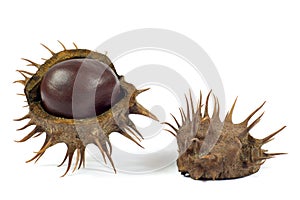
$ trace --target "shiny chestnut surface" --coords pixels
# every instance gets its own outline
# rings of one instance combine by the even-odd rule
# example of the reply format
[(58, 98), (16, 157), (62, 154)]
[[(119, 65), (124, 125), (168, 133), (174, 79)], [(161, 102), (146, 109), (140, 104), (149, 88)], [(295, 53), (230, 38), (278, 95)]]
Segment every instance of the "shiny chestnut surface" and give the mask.
[(76, 119), (93, 117), (102, 113), (110, 109), (116, 102), (120, 100), (122, 93), (118, 78), (108, 65), (94, 59), (80, 59), (71, 59), (56, 64), (47, 71), (41, 83), (40, 90), (42, 105), (45, 111), (55, 116), (67, 118), (78, 118)]

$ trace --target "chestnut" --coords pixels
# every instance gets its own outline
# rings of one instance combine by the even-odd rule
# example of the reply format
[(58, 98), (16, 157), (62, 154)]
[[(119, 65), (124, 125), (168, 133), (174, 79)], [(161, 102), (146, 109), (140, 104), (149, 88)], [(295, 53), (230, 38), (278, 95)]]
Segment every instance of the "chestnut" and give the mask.
[[(94, 59), (81, 59), (73, 59), (64, 61), (56, 64), (47, 71), (41, 82), (40, 90), (42, 105), (47, 112), (57, 116), (68, 118), (83, 118), (94, 117), (110, 109), (121, 97), (121, 90), (119, 81), (117, 77), (107, 64)], [(72, 109), (75, 109), (76, 113), (73, 115)]]

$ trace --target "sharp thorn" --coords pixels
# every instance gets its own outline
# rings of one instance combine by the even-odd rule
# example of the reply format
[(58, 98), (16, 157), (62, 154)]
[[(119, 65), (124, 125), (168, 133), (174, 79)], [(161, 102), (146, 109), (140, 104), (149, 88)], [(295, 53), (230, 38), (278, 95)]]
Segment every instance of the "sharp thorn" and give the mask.
[(249, 132), (258, 122), (259, 124), (259, 122), (261, 118), (264, 114), (264, 111), (260, 116), (247, 127), (247, 131)]
[(214, 95), (213, 94), (214, 100), (214, 108), (212, 118), (215, 119), (219, 119), (219, 105), (218, 98)]
[(141, 139), (136, 135), (134, 131), (133, 131), (129, 128), (126, 127), (125, 130), (129, 132), (140, 142), (141, 142)]
[(18, 72), (25, 78), (25, 81), (29, 79), (30, 78), (26, 76), (24, 71), (22, 70), (15, 70)]
[(96, 138), (95, 143), (99, 149), (102, 155), (103, 159), (105, 163), (106, 165), (107, 163), (104, 152), (103, 148), (99, 140), (97, 139)]
[(192, 117), (193, 117), (195, 113), (194, 107), (193, 103), (194, 104), (192, 96), (191, 90), (189, 90), (190, 103), (191, 105)]
[(143, 139), (144, 139), (142, 135), (137, 129), (133, 122), (130, 120), (129, 119), (128, 127), (130, 128), (135, 132)]
[(232, 122), (232, 118), (234, 109), (238, 98), (237, 96), (230, 110), (227, 114), (225, 118), (226, 121), (231, 122)]
[(116, 171), (116, 168), (115, 167), (112, 159), (108, 152), (106, 152), (106, 155), (109, 160), (114, 171), (114, 173), (118, 173)]
[(74, 151), (68, 154), (68, 164), (67, 168), (65, 172), (61, 177), (61, 178), (65, 176), (68, 172), (69, 171), (71, 166), (74, 153)]
[[(33, 138), (35, 138), (41, 135), (43, 132), (41, 132), (38, 134), (33, 136)], [(42, 129), (41, 131), (43, 131)]]
[(38, 154), (43, 153), (52, 145), (53, 145), (51, 137), (48, 141), (48, 139), (46, 139), (44, 144), (41, 149), (37, 152), (34, 152)]
[(74, 47), (77, 49), (78, 49), (78, 46), (73, 42)]
[(21, 121), (27, 119), (31, 118), (30, 117), (30, 114), (29, 113), (24, 116), (20, 118), (16, 119), (13, 120), (15, 121)]
[(37, 163), (40, 158), (42, 157), (45, 152), (43, 152), (39, 154), (38, 155), (35, 160), (34, 163)]
[(205, 106), (204, 117), (209, 116), (208, 111), (208, 106), (210, 94), (212, 93), (212, 91), (211, 89), (208, 95), (207, 96), (206, 101), (205, 105), (206, 104)]
[(163, 122), (160, 124), (165, 124), (169, 126), (176, 132), (179, 130), (177, 129), (171, 124), (167, 122)]
[(35, 66), (37, 68), (41, 67), (40, 66), (40, 65), (28, 59), (22, 58), (21, 59), (30, 63), (29, 66)]
[(147, 88), (145, 89), (137, 90), (137, 95), (149, 90), (151, 88)]
[(17, 129), (17, 131), (23, 130), (32, 125), (36, 125), (35, 124), (33, 121), (29, 121), (26, 125), (21, 128)]
[(80, 169), (82, 164), (83, 164), (83, 167), (85, 167), (85, 148), (81, 148), (80, 151), (80, 155), (81, 153), (80, 157), (80, 161), (77, 169)]
[(201, 106), (202, 108), (202, 93), (200, 90), (200, 95), (199, 99), (200, 97), (199, 102), (198, 108), (200, 117), (202, 117)]
[(136, 102), (134, 106), (130, 107), (130, 113), (133, 114), (138, 114), (143, 115), (152, 119), (156, 121), (159, 121), (158, 118), (145, 108), (140, 104)]
[(59, 44), (63, 47), (64, 50), (67, 50), (63, 43), (61, 41), (57, 40)]
[(69, 154), (68, 149), (66, 153), (66, 154), (63, 160), (57, 167), (61, 167), (65, 162), (68, 156), (68, 152)]
[(23, 138), (20, 140), (14, 142), (24, 142), (31, 138), (37, 133), (43, 130), (40, 129), (40, 127), (36, 126), (32, 131)]
[(109, 147), (109, 154), (111, 157), (112, 153), (112, 145), (110, 141), (108, 140), (107, 139), (107, 143)]
[(171, 114), (171, 115), (175, 122), (178, 128), (180, 127), (180, 125), (176, 118), (175, 119), (174, 115)]
[(257, 110), (258, 111), (263, 107), (266, 102), (267, 101), (264, 102), (256, 109), (242, 122), (239, 124), (242, 124), (247, 125), (249, 121), (253, 116), (256, 112), (257, 114)]
[(186, 94), (185, 97), (187, 110), (186, 118), (189, 122), (190, 120), (190, 112), (188, 100)]
[(174, 136), (177, 137), (175, 133), (167, 129), (162, 129), (170, 133)]
[(20, 73), (24, 76), (23, 74), (26, 74), (31, 76), (35, 74), (24, 70), (15, 70)]
[(220, 104), (218, 98), (216, 98), (217, 104), (216, 103), (217, 107), (217, 109), (216, 118), (217, 116), (220, 121)]
[(55, 53), (49, 48), (45, 45), (41, 43), (41, 45), (45, 48), (53, 55), (55, 55)]
[(37, 153), (35, 156), (25, 162), (27, 163), (31, 162), (40, 156), (41, 153)]
[(26, 80), (18, 80), (13, 82), (14, 83), (19, 83), (25, 86), (26, 84)]
[(180, 114), (181, 114), (182, 124), (186, 121), (186, 116), (182, 108), (179, 108)]
[(127, 138), (135, 143), (139, 146), (144, 149), (144, 147), (140, 144), (138, 143), (140, 142), (138, 142), (127, 133), (128, 132), (123, 131), (119, 131), (121, 134)]
[(283, 127), (273, 133), (266, 137), (262, 139), (261, 140), (263, 144), (265, 144), (272, 140), (273, 137), (280, 132), (285, 128), (287, 127), (285, 126), (283, 126)]
[(80, 157), (80, 153), (78, 148), (76, 151), (77, 152), (76, 159), (74, 167), (72, 171), (73, 174), (77, 168), (77, 167), (79, 163)]
[(37, 154), (32, 158), (31, 159), (26, 161), (26, 163), (28, 163), (38, 158), (38, 159), (43, 155), (47, 148), (51, 146), (52, 142), (51, 137), (50, 140), (47, 136), (43, 145), (39, 151), (35, 153)]
[(284, 155), (288, 154), (286, 153), (269, 153), (266, 155), (271, 156)]

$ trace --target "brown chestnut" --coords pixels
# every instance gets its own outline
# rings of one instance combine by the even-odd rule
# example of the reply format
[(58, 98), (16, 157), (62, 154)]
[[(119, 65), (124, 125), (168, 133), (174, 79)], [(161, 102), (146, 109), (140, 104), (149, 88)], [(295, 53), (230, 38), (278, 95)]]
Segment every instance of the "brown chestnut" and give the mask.
[(122, 96), (119, 81), (115, 74), (109, 66), (99, 60), (78, 58), (79, 59), (71, 59), (56, 64), (49, 69), (45, 75), (41, 83), (40, 90), (42, 105), (47, 112), (53, 115), (66, 118), (84, 118), (93, 117), (102, 113), (110, 109), (120, 98)]

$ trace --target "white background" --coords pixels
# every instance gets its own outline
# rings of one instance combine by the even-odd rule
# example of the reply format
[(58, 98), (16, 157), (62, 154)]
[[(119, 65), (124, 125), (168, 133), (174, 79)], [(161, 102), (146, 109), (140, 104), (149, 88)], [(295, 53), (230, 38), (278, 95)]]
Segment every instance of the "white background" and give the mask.
[[(296, 190), (299, 177), (299, 101), (299, 74), (297, 69), (300, 65), (300, 1), (265, 1), (261, 0), (243, 1), (155, 1), (60, 1), (28, 1), (9, 1), (1, 2), (0, 10), (1, 28), (0, 47), (1, 51), (0, 106), (0, 131), (1, 165), (0, 169), (1, 199), (57, 199), (61, 198), (102, 199), (108, 198), (137, 199), (171, 198), (184, 199), (222, 198), (235, 199), (279, 198), (300, 199)], [(26, 134), (15, 130), (23, 124), (11, 121), (26, 112), (21, 98), (14, 94), (21, 92), (22, 87), (11, 83), (20, 76), (14, 70), (25, 67), (25, 62), (19, 59), (23, 57), (39, 62), (41, 57), (49, 57), (48, 53), (38, 44), (43, 42), (57, 51), (59, 47), (56, 41), (61, 40), (69, 47), (74, 40), (82, 48), (95, 49), (97, 45), (115, 35), (138, 28), (160, 28), (172, 30), (183, 34), (195, 41), (207, 52), (217, 67), (223, 81), (228, 107), (238, 94), (239, 98), (234, 118), (235, 122), (241, 120), (263, 101), (268, 100), (263, 110), (266, 112), (260, 124), (252, 130), (254, 136), (261, 138), (287, 124), (286, 129), (275, 138), (267, 147), (274, 152), (288, 152), (288, 154), (267, 161), (258, 173), (242, 179), (223, 181), (197, 181), (181, 176), (178, 172), (175, 164), (155, 173), (138, 175), (106, 172), (92, 166), (99, 164), (90, 157), (87, 161), (87, 167), (63, 178), (58, 178), (65, 170), (54, 166), (62, 160), (64, 154), (59, 147), (53, 147), (36, 165), (24, 163), (42, 144), (42, 139), (33, 139), (23, 144), (13, 142)]]

